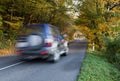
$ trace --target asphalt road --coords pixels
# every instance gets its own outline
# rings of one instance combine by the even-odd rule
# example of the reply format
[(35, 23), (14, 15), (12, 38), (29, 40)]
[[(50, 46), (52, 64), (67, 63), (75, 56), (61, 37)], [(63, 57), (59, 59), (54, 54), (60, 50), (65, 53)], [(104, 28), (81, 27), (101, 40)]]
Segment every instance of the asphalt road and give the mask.
[(78, 75), (80, 70), (81, 64), (85, 56), (86, 51), (87, 47), (86, 43), (82, 42), (75, 41), (75, 42), (70, 44), (70, 50), (68, 56), (62, 57), (61, 58), (57, 63), (51, 63), (45, 60), (36, 59), (27, 61), (23, 61), (19, 60), (19, 58), (20, 57), (16, 56), (0, 57), (0, 81), (76, 81)]

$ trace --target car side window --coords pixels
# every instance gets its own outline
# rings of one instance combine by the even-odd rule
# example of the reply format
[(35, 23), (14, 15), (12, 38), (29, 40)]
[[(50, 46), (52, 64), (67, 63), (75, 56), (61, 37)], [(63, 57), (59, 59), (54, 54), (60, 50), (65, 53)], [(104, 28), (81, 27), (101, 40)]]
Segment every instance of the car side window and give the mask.
[(58, 35), (58, 34), (55, 28), (53, 27), (51, 27), (52, 35), (55, 37), (59, 36)]

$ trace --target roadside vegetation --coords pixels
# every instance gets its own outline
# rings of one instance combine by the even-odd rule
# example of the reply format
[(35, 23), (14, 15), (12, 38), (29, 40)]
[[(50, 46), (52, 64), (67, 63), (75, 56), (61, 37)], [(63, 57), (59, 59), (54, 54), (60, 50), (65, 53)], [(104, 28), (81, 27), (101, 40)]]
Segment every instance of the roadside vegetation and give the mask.
[[(86, 36), (89, 40), (88, 54), (87, 54), (85, 59), (83, 63), (83, 66), (80, 73), (81, 73), (79, 76), (78, 81), (120, 81), (120, 13), (119, 15), (120, 11), (120, 0), (84, 0), (81, 5), (78, 5), (79, 11), (81, 14), (77, 20), (75, 22), (79, 29), (83, 31), (87, 36)], [(94, 50), (93, 48), (94, 45)]]
[(95, 54), (97, 53), (88, 53), (86, 56), (85, 60), (84, 60), (82, 65), (83, 65), (81, 69), (81, 72), (80, 73), (77, 81), (120, 81), (120, 72), (115, 66), (108, 62), (106, 58), (104, 57), (102, 57), (98, 55)]
[(112, 37), (112, 40), (111, 37), (103, 37), (104, 39), (104, 46), (101, 50), (97, 50), (93, 51), (89, 45), (88, 51), (84, 60), (82, 64), (82, 69), (81, 67), (80, 73), (78, 77), (78, 80), (76, 81), (120, 81), (120, 37), (119, 35), (116, 37)]

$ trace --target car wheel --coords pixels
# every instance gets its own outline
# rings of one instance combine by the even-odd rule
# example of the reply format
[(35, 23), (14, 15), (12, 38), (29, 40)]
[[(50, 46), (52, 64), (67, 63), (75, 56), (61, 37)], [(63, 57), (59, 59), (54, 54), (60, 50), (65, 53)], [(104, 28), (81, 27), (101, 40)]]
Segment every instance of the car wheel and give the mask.
[(59, 61), (60, 57), (60, 54), (54, 54), (53, 61), (55, 62)]
[(31, 34), (30, 34), (27, 39), (27, 40), (29, 44), (29, 48), (30, 50), (39, 49), (43, 47), (44, 43), (44, 41), (42, 36), (39, 32), (35, 32)]
[(62, 56), (67, 56), (68, 54), (68, 47), (66, 51), (65, 52), (65, 53), (62, 54)]
[(60, 54), (57, 52), (56, 52), (52, 55), (51, 56), (49, 61), (53, 63), (58, 62), (60, 58)]
[(66, 52), (61, 55), (63, 56), (67, 56), (69, 54)]

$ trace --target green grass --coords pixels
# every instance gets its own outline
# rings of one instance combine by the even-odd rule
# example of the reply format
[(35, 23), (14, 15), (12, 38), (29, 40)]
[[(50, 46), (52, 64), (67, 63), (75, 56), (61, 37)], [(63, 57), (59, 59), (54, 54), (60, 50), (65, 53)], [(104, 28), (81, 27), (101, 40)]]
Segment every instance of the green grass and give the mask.
[(76, 81), (120, 81), (120, 71), (112, 65), (113, 64), (108, 63), (107, 59), (106, 59), (103, 57), (98, 56), (94, 54), (89, 54), (91, 53), (87, 54), (85, 60), (83, 61), (83, 65), (81, 69), (81, 71), (78, 77), (78, 80)]

